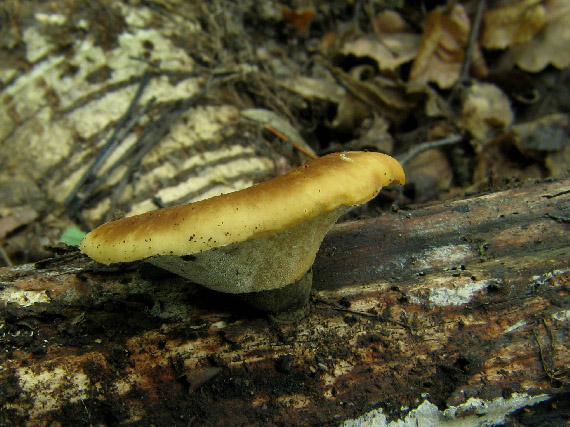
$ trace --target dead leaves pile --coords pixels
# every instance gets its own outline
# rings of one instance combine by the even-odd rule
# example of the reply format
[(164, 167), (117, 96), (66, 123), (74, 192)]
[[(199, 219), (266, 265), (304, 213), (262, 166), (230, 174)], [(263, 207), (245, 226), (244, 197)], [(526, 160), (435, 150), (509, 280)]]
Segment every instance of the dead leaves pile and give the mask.
[[(434, 197), (445, 197), (442, 193), (462, 180), (450, 176), (469, 175), (468, 183), (481, 189), (481, 184), (498, 184), (512, 178), (541, 177), (566, 172), (570, 163), (570, 140), (567, 114), (553, 102), (546, 102), (549, 109), (540, 104), (551, 96), (541, 83), (542, 74), (568, 76), (559, 72), (570, 66), (570, 0), (525, 0), (518, 2), (498, 1), (483, 12), (472, 36), (478, 1), (463, 3), (450, 2), (451, 7), (437, 7), (417, 19), (393, 9), (375, 13), (365, 3), (362, 13), (369, 18), (368, 30), (355, 21), (343, 23), (320, 39), (319, 53), (324, 57), (319, 76), (297, 75), (284, 80), (280, 84), (310, 102), (319, 101), (336, 105), (336, 112), (328, 124), (331, 130), (350, 137), (340, 148), (358, 149), (371, 148), (397, 155), (414, 145), (452, 135), (462, 135), (464, 147), (460, 151), (471, 159), (460, 163), (469, 170), (457, 170), (448, 149), (446, 156), (440, 151), (427, 155), (419, 171), (408, 171), (418, 190), (423, 187), (424, 199), (435, 196), (421, 185), (429, 180), (440, 192)], [(426, 164), (443, 171), (436, 181)], [(463, 75), (468, 52), (470, 52), (467, 73)]]
[(559, 69), (567, 68), (570, 64), (570, 2), (566, 0), (551, 0), (547, 1), (527, 0), (489, 10), (485, 13), (483, 31), (481, 37), (482, 46), (488, 49), (509, 49), (505, 58), (505, 64), (515, 64), (523, 70), (535, 73), (543, 70), (550, 64)]

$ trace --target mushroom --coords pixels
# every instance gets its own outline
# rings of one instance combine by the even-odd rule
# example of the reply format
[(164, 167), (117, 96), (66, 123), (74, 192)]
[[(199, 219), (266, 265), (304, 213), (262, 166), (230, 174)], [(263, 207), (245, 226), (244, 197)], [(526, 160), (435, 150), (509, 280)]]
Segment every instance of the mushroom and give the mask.
[(401, 165), (388, 155), (372, 152), (346, 152), (330, 154), (309, 162), (283, 175), (245, 189), (189, 204), (161, 209), (103, 224), (86, 235), (80, 245), (81, 251), (98, 262), (106, 264), (144, 260), (211, 289), (221, 292), (246, 295), (248, 302), (285, 320), (298, 318), (306, 312), (311, 285), (311, 267), (324, 236), (339, 217), (350, 207), (363, 204), (377, 195), (381, 188), (392, 183), (405, 183), (405, 176)]

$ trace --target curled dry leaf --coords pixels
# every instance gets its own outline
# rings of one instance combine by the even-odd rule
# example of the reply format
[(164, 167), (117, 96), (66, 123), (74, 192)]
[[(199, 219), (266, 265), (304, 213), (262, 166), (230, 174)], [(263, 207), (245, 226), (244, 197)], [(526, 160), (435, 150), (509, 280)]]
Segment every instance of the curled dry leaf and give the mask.
[(467, 90), (466, 96), (462, 106), (462, 111), (459, 125), (473, 136), (473, 144), (476, 151), (480, 152), (486, 142), (496, 136), (501, 131), (512, 123), (513, 119), (513, 115), (508, 98), (501, 90), (492, 84), (482, 83), (476, 83)]
[(370, 126), (362, 126), (362, 131), (360, 137), (344, 145), (344, 149), (363, 151), (372, 149), (384, 153), (391, 154), (393, 150), (394, 141), (389, 131), (390, 123), (388, 120), (374, 113), (372, 120), (365, 123), (370, 123)]
[(415, 81), (411, 81), (406, 84), (406, 93), (413, 97), (414, 99), (419, 98), (424, 99), (424, 112), (427, 117), (451, 117), (453, 113), (448, 102), (444, 99), (440, 93), (432, 87), (424, 82)]
[(527, 71), (534, 72), (539, 72), (545, 68), (550, 64), (560, 69), (570, 66), (570, 2), (567, 0), (549, 0), (544, 2), (545, 10), (545, 24), (541, 31), (529, 42), (512, 46), (509, 51), (506, 61), (516, 64), (521, 68)]
[(285, 88), (309, 100), (322, 100), (334, 103), (339, 103), (345, 95), (346, 91), (343, 87), (334, 82), (334, 80), (330, 80), (314, 78), (303, 76), (293, 76), (282, 80), (278, 80), (276, 83)]
[(285, 140), (291, 141), (294, 146), (301, 149), (301, 151), (313, 158), (317, 157), (315, 152), (303, 138), (296, 128), (294, 127), (287, 121), (272, 111), (263, 109), (246, 109), (241, 111), (242, 117), (269, 126), (283, 136)]
[(420, 35), (412, 33), (410, 28), (397, 12), (391, 11), (386, 11), (378, 15), (375, 26), (376, 30), (376, 35), (366, 35), (357, 39), (346, 42), (342, 48), (341, 53), (347, 55), (351, 54), (358, 57), (369, 57), (375, 60), (381, 70), (393, 71), (402, 64), (412, 60), (416, 55), (420, 45)]
[(35, 211), (31, 206), (21, 206), (17, 207), (0, 209), (0, 239), (4, 238), (11, 232), (24, 225), (28, 224), (33, 221), (39, 216), (37, 211)]
[(545, 160), (545, 165), (548, 171), (551, 176), (555, 176), (559, 175), (568, 171), (568, 165), (570, 165), (570, 145), (566, 145), (558, 153), (548, 154)]
[(480, 191), (496, 185), (500, 185), (513, 180), (519, 180), (523, 181), (530, 178), (538, 179), (544, 177), (543, 169), (539, 163), (535, 162), (521, 161), (521, 157), (517, 152), (516, 142), (512, 131), (501, 135), (489, 141), (478, 155), (473, 171), (473, 178), (474, 186), (469, 190), (474, 191)]
[(541, 30), (545, 23), (545, 9), (540, 0), (527, 0), (521, 2), (510, 4), (492, 9), (486, 11), (483, 18), (483, 28), (481, 36), (481, 43), (484, 48), (491, 49), (504, 49), (514, 44), (528, 42)]
[(407, 183), (412, 184), (415, 190), (415, 202), (421, 202), (436, 198), (442, 192), (448, 190), (451, 184), (453, 176), (453, 172), (445, 154), (439, 149), (430, 149), (419, 154), (406, 165), (407, 175)]
[(542, 159), (550, 155), (555, 155), (570, 146), (570, 135), (569, 130), (570, 118), (565, 114), (552, 114), (532, 121), (515, 125), (512, 128), (514, 143), (520, 152), (529, 158)]
[[(342, 118), (355, 114), (345, 109), (359, 108), (357, 120), (353, 120), (353, 129), (359, 125), (373, 111), (395, 122), (401, 122), (415, 105), (409, 98), (403, 85), (396, 81), (379, 76), (374, 76), (374, 70), (369, 66), (353, 67), (347, 74), (340, 68), (333, 68), (335, 77), (347, 90), (347, 96), (339, 105), (337, 116), (332, 125), (336, 127), (348, 122)], [(360, 102), (361, 106), (357, 106)]]
[(336, 114), (331, 124), (334, 129), (340, 132), (353, 133), (370, 115), (370, 108), (351, 93), (347, 93), (338, 105)]
[(300, 33), (305, 34), (309, 27), (311, 22), (315, 15), (315, 11), (311, 9), (297, 10), (293, 10), (281, 5), (281, 9), (283, 16), (283, 18), (296, 28)]
[(540, 99), (540, 92), (537, 85), (536, 79), (534, 79), (527, 73), (517, 69), (513, 69), (509, 70), (496, 70), (498, 71), (488, 73), (482, 80), (485, 82), (493, 84), (498, 87), (508, 95), (510, 99), (522, 104), (532, 104), (536, 102)]
[[(416, 80), (422, 82), (436, 82), (440, 88), (450, 88), (458, 79), (464, 58), (464, 53), (470, 29), (470, 21), (462, 5), (456, 4), (447, 15), (440, 9), (434, 9), (427, 17), (421, 45), (410, 72), (410, 80)], [(486, 72), (483, 57), (478, 46), (475, 44), (473, 52), (473, 70), (476, 75), (480, 75)]]

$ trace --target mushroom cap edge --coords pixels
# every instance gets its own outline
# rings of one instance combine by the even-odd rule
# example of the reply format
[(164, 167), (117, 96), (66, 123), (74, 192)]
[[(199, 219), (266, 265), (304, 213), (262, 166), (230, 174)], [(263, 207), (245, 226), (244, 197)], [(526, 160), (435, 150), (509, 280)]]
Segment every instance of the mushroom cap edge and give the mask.
[(343, 206), (353, 206), (363, 204), (377, 195), (381, 188), (392, 183), (405, 184), (405, 174), (397, 160), (385, 154), (373, 152), (343, 152), (330, 154), (309, 162), (285, 174), (245, 189), (188, 204), (161, 209), (103, 224), (86, 235), (80, 245), (81, 251), (95, 260), (104, 264), (141, 260), (157, 255), (169, 255), (184, 256), (243, 241), (259, 238), (291, 228), (302, 222)]

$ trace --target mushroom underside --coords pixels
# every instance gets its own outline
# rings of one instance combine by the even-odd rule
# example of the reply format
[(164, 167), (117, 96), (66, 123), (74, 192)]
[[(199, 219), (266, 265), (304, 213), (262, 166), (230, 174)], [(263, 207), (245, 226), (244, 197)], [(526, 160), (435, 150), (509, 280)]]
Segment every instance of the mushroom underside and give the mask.
[(233, 244), (186, 256), (166, 256), (160, 255), (147, 258), (146, 261), (216, 291), (238, 294), (270, 290), (284, 287), (301, 279), (312, 266), (321, 243), (326, 233), (347, 208), (343, 206), (286, 230), (261, 238)]

